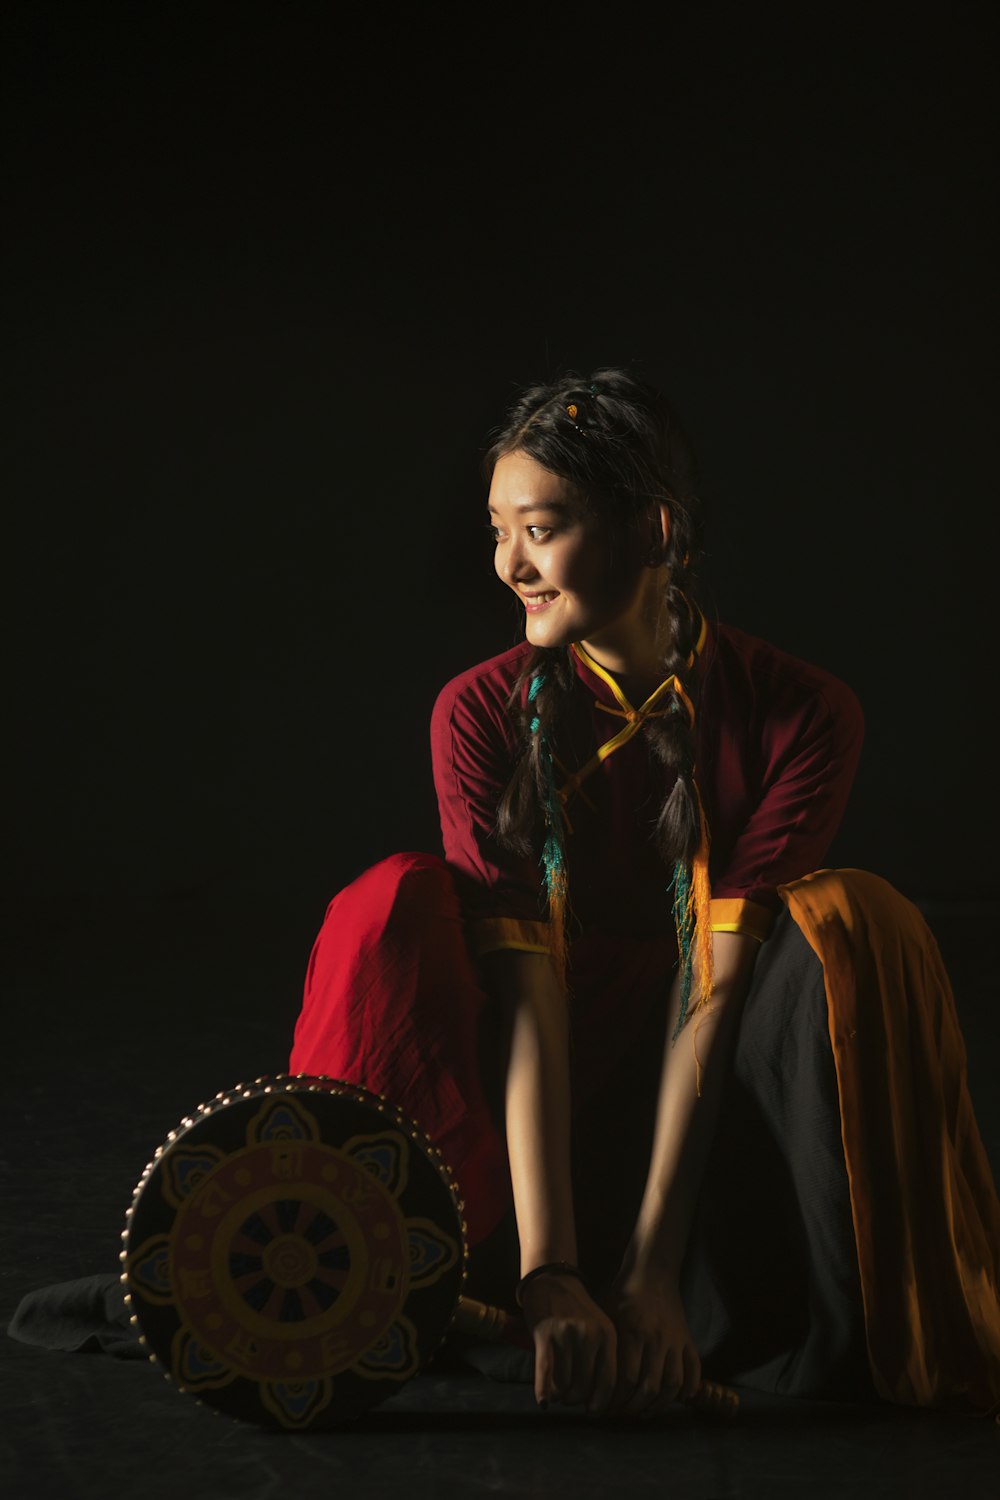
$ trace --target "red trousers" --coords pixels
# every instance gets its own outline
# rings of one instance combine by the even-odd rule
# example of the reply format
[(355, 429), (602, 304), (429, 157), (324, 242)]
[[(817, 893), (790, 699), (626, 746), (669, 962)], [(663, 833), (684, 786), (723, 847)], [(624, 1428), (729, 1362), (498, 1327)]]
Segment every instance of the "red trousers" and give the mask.
[(456, 1176), (464, 1201), (470, 1244), (484, 1237), (495, 1227), (511, 1200), (506, 1151), (484, 1084), (490, 1069), (481, 1065), (480, 1052), (486, 998), (466, 946), (462, 916), (446, 865), (428, 854), (398, 854), (367, 870), (332, 900), (310, 958), (290, 1062), (292, 1073), (322, 1074), (361, 1085), (405, 1111), (430, 1138)]
[[(463, 917), (447, 865), (427, 853), (393, 855), (363, 873), (332, 900), (310, 958), (290, 1063), (292, 1073), (323, 1074), (361, 1085), (386, 1098), (415, 1120), (436, 1146), (455, 1175), (464, 1200), (470, 1246), (483, 1242), (504, 1216), (512, 1200), (502, 1122), (502, 1058), (499, 1030), (466, 942)], [(587, 1205), (595, 1200), (593, 1235), (606, 1239), (616, 1197), (638, 1199), (647, 1157), (626, 1143), (636, 1129), (636, 1107), (651, 1122), (663, 1045), (662, 1033), (673, 952), (667, 935), (631, 941), (627, 949), (602, 937), (584, 938), (574, 946), (572, 969), (574, 1030), (572, 1052), (576, 1156), (582, 1176), (601, 1185), (594, 1193), (577, 1181), (578, 1231), (586, 1239)], [(626, 1201), (622, 1201), (622, 1222), (631, 1222)], [(624, 1169), (637, 1158), (636, 1171)]]

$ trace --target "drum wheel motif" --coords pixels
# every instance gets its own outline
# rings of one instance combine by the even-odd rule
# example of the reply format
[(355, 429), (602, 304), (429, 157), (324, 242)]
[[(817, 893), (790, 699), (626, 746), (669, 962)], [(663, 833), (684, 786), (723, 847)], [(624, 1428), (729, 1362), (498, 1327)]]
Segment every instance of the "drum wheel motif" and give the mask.
[[(455, 1188), (443, 1167), (428, 1161), (428, 1144), (383, 1102), (352, 1086), (309, 1079), (274, 1082), (204, 1109), (159, 1152), (138, 1186), (125, 1235), (124, 1280), (143, 1338), (180, 1387), (236, 1415), (270, 1425), (299, 1429), (356, 1414), (413, 1374), (430, 1351), (417, 1319), (423, 1301), (434, 1314), (431, 1348), (441, 1338), (459, 1294), (466, 1253)], [(434, 1183), (435, 1215), (411, 1211), (427, 1204), (427, 1182)]]

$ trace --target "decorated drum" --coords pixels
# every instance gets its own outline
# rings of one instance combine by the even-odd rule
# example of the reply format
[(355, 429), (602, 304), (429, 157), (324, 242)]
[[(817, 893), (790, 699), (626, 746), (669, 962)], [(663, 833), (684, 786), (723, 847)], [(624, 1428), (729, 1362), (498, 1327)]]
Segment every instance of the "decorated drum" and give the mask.
[(430, 1358), (455, 1317), (466, 1272), (467, 1248), (458, 1187), (437, 1150), (416, 1124), (384, 1099), (354, 1085), (324, 1077), (277, 1075), (221, 1093), (183, 1120), (156, 1152), (135, 1189), (123, 1236), (122, 1277), (133, 1322), (151, 1356), (178, 1388), (217, 1410), (265, 1427), (295, 1431), (325, 1429), (350, 1421), (391, 1395)]

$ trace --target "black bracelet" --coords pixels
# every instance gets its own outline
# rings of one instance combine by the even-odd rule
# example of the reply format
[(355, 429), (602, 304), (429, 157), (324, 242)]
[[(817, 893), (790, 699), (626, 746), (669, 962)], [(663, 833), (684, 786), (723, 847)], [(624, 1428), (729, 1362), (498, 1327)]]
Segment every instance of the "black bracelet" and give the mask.
[(519, 1308), (523, 1306), (523, 1294), (527, 1286), (534, 1280), (544, 1275), (568, 1276), (578, 1278), (586, 1287), (586, 1282), (582, 1271), (576, 1266), (566, 1261), (555, 1261), (541, 1264), (533, 1268), (520, 1279), (515, 1288), (515, 1300)]

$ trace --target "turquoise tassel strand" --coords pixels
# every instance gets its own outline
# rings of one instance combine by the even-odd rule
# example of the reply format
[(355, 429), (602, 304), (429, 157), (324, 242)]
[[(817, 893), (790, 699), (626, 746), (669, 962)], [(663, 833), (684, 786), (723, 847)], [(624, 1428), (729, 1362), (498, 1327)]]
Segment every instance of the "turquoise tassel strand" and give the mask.
[[(553, 759), (538, 715), (530, 721), (529, 728), (531, 735), (539, 735), (545, 775), (545, 815), (547, 834), (540, 859), (545, 875), (546, 892), (550, 905), (563, 899), (566, 885), (566, 864), (563, 846), (563, 822), (562, 809), (556, 786)], [(528, 702), (533, 703), (546, 680), (545, 673), (539, 672), (532, 678), (528, 692)]]

